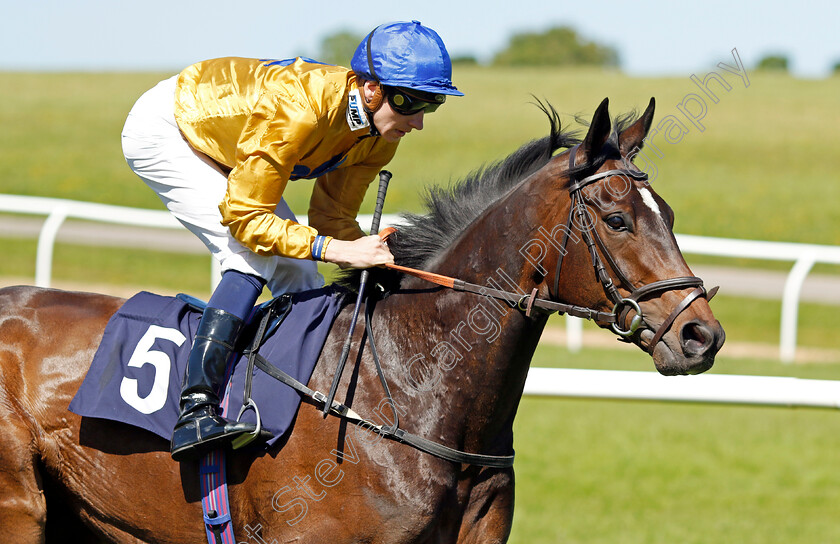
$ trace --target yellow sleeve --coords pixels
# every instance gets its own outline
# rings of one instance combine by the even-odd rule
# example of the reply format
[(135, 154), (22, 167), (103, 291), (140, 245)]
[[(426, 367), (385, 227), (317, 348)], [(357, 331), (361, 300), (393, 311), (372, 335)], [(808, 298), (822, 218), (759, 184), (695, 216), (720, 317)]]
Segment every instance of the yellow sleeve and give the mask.
[(318, 233), (342, 240), (355, 240), (367, 234), (360, 227), (356, 219), (368, 187), (380, 171), (393, 157), (398, 147), (394, 144), (385, 144), (366, 159), (364, 163), (337, 169), (317, 178), (310, 201), (309, 216), (309, 224), (317, 229)]
[(219, 208), (223, 216), (222, 224), (229, 228), (235, 239), (259, 255), (279, 255), (295, 258), (311, 258), (311, 245), (318, 233), (315, 228), (304, 226), (292, 221), (279, 218), (273, 213), (282, 196), (294, 165), (319, 139), (315, 114), (296, 99), (284, 100), (282, 109), (278, 95), (262, 95), (259, 100), (240, 137), (237, 147), (236, 165), (229, 174), (227, 192)]

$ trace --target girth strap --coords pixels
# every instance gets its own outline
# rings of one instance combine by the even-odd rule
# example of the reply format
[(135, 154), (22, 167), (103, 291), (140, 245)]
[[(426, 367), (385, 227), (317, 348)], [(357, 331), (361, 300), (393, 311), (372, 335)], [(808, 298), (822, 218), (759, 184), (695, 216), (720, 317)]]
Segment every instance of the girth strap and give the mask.
[[(420, 450), (453, 462), (500, 468), (506, 468), (513, 465), (514, 455), (499, 456), (469, 453), (454, 449), (413, 434), (402, 429), (378, 425), (364, 418), (348, 407), (334, 400), (330, 412), (358, 425), (362, 425), (375, 431), (383, 436), (412, 446)], [(320, 405), (325, 402), (327, 396), (322, 393), (311, 389), (272, 364), (259, 354), (255, 356), (255, 366), (272, 377), (291, 387)]]
[(514, 455), (502, 456), (496, 456), (468, 453), (460, 451), (412, 434), (398, 428), (391, 434), (387, 433), (388, 429), (379, 427), (384, 436), (388, 437), (412, 446), (422, 451), (453, 462), (464, 464), (469, 464), (494, 468), (507, 468), (513, 466), (514, 459)]
[[(454, 449), (413, 434), (399, 428), (397, 419), (393, 426), (378, 425), (364, 418), (347, 406), (333, 400), (328, 413), (344, 418), (354, 424), (366, 426), (387, 438), (410, 445), (422, 451), (452, 462), (499, 468), (507, 468), (513, 465), (514, 455), (500, 456), (469, 453)], [(251, 348), (245, 352), (249, 357), (249, 362), (270, 376), (291, 387), (303, 395), (313, 400), (319, 405), (326, 405), (327, 396), (307, 386), (272, 364), (257, 352), (263, 338), (256, 337)], [(372, 341), (369, 315), (366, 315), (366, 329), (371, 341), (371, 346), (378, 374), (385, 390), (388, 399), (393, 402)], [(267, 312), (263, 320), (271, 319), (271, 312)]]
[(500, 468), (512, 466), (514, 459), (514, 455), (504, 456), (498, 456), (467, 453), (454, 449), (407, 432), (399, 428), (398, 414), (379, 359), (371, 326), (373, 310), (376, 303), (369, 300), (366, 306), (366, 329), (376, 370), (387, 399), (392, 404), (395, 420), (391, 427), (378, 426), (374, 428), (384, 436), (389, 437), (410, 445), (420, 450), (453, 462)]

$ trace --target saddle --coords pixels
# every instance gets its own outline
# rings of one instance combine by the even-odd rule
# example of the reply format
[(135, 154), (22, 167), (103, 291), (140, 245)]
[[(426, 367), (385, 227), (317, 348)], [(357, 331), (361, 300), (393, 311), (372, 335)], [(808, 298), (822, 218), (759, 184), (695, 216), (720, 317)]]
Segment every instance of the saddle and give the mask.
[[(88, 373), (69, 407), (72, 412), (82, 416), (113, 420), (145, 429), (168, 440), (178, 415), (178, 399), (189, 351), (205, 302), (187, 295), (168, 297), (142, 292), (129, 299), (109, 321)], [(298, 383), (308, 383), (332, 323), (346, 293), (343, 289), (326, 287), (320, 289), (281, 296), (257, 307), (238, 347), (239, 357), (231, 364), (222, 404), (234, 417), (239, 406), (259, 406), (240, 414), (241, 420), (256, 423), (273, 436), (266, 443), (270, 447), (290, 428), (301, 400), (301, 391), (277, 383), (269, 374), (248, 368), (257, 358), (263, 366), (269, 366)]]
[[(241, 353), (250, 350), (254, 344), (261, 344), (262, 339), (270, 337), (274, 334), (291, 310), (292, 306), (292, 297), (288, 294), (284, 294), (259, 305), (254, 309), (248, 322), (239, 336), (236, 351)], [(174, 297), (184, 302), (195, 312), (203, 313), (207, 306), (207, 302), (191, 295), (180, 293)], [(262, 323), (266, 319), (268, 320), (261, 338), (256, 338), (257, 334)]]

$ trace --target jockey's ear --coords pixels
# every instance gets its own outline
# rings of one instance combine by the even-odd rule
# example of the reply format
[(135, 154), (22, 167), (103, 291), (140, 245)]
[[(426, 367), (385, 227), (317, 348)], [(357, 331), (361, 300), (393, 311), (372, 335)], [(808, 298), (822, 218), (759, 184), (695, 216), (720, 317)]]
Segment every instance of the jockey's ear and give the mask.
[(384, 97), (382, 86), (379, 82), (371, 80), (362, 80), (361, 91), (365, 107), (371, 113), (376, 112), (382, 105)]
[(655, 105), (655, 99), (652, 97), (644, 113), (630, 126), (620, 133), (619, 138), (619, 142), (620, 152), (622, 156), (626, 156), (637, 153), (641, 149), (644, 144), (644, 139), (648, 133), (653, 120)]
[(597, 156), (610, 134), (611, 126), (611, 122), (609, 118), (608, 103), (608, 98), (605, 98), (598, 107), (594, 114), (588, 131), (581, 145), (581, 149), (583, 156), (576, 162), (579, 164), (586, 164), (593, 158)]

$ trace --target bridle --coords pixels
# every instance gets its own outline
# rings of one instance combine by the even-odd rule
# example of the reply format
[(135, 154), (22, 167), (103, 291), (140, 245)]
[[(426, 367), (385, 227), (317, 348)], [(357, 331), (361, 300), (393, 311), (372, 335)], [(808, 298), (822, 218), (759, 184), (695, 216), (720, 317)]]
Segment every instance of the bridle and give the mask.
[[(553, 288), (549, 290), (549, 300), (537, 298), (537, 288), (528, 293), (519, 293), (486, 287), (461, 280), (397, 265), (387, 265), (388, 267), (458, 291), (465, 291), (501, 299), (513, 303), (528, 316), (535, 310), (548, 314), (556, 312), (610, 324), (612, 329), (623, 341), (630, 342), (633, 335), (645, 329), (655, 332), (646, 349), (651, 353), (676, 319), (695, 300), (702, 297), (709, 301), (719, 289), (715, 287), (707, 292), (700, 277), (688, 276), (660, 280), (635, 288), (622, 271), (589, 220), (586, 210), (584, 188), (598, 181), (614, 176), (624, 176), (638, 180), (646, 180), (649, 176), (640, 170), (627, 168), (613, 169), (578, 178), (575, 173), (586, 169), (575, 166), (575, 157), (580, 144), (570, 149), (569, 166), (569, 184), (568, 189), (571, 202), (562, 244), (555, 269)], [(564, 255), (571, 235), (572, 223), (576, 223), (587, 246), (596, 277), (608, 298), (614, 305), (611, 312), (604, 312), (591, 308), (557, 302)], [(669, 291), (685, 289), (695, 287), (674, 309), (668, 317), (656, 328), (645, 317), (640, 305), (642, 299)], [(626, 297), (622, 296), (606, 268), (601, 257), (602, 254), (622, 287), (631, 293)], [(626, 329), (622, 327), (631, 311), (635, 313)], [(386, 239), (394, 229), (386, 229), (382, 234)]]
[[(643, 326), (655, 333), (647, 348), (652, 353), (654, 348), (676, 319), (696, 299), (702, 297), (708, 301), (717, 293), (717, 286), (708, 293), (704, 288), (702, 279), (692, 276), (687, 276), (660, 280), (635, 288), (622, 271), (605, 245), (593, 224), (589, 222), (585, 206), (583, 189), (593, 183), (614, 176), (623, 176), (643, 181), (648, 179), (647, 174), (637, 169), (624, 168), (603, 171), (578, 180), (574, 174), (576, 156), (580, 143), (570, 150), (569, 161), (569, 193), (571, 202), (569, 214), (564, 232), (563, 251), (559, 252), (553, 287), (556, 295), (559, 291), (559, 284), (563, 258), (570, 234), (573, 220), (577, 218), (577, 223), (583, 239), (587, 245), (596, 277), (600, 282), (607, 297), (614, 303), (611, 328), (620, 337), (628, 341)], [(684, 289), (695, 287), (675, 308), (667, 318), (656, 329), (646, 320), (639, 303), (644, 298), (656, 293)], [(606, 260), (622, 287), (630, 292), (629, 296), (622, 297), (605, 267), (600, 255)], [(636, 313), (626, 330), (621, 328), (631, 310)]]

